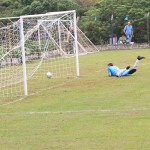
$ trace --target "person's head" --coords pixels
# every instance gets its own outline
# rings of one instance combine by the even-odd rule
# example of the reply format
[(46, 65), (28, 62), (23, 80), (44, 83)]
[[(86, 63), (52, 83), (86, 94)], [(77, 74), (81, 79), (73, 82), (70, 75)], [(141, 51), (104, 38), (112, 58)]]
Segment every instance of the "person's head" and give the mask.
[(129, 20), (127, 24), (130, 25), (131, 25), (131, 22)]
[(125, 35), (123, 33), (120, 38), (120, 39), (124, 39), (125, 37)]
[(113, 66), (113, 63), (109, 63), (108, 66), (108, 67)]
[(73, 26), (71, 25), (70, 24), (69, 30), (72, 31), (74, 30)]

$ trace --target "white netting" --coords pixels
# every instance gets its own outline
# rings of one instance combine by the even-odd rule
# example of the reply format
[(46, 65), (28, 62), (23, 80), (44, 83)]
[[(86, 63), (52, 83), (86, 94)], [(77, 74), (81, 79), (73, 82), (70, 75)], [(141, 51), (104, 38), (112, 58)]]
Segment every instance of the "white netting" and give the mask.
[(19, 21), (15, 20), (13, 21), (9, 21), (9, 25), (1, 27), (0, 30), (0, 97), (3, 96), (7, 96), (8, 92), (9, 94), (9, 96), (16, 96), (21, 95), (24, 93), (22, 92), (23, 86), (22, 78), (23, 70), (21, 64), (21, 59), (20, 40)]
[[(41, 78), (45, 77), (46, 72), (49, 71), (53, 73), (53, 78), (59, 77), (74, 76), (76, 75), (75, 70), (76, 72), (75, 59), (76, 58), (70, 58), (70, 56), (74, 56), (75, 52), (75, 44), (74, 46), (75, 41), (73, 37), (69, 37), (72, 41), (72, 52), (67, 49), (69, 49), (68, 36), (69, 32), (61, 25), (61, 19), (63, 19), (67, 17), (73, 18), (72, 13), (71, 14), (55, 15), (42, 17), (32, 18), (25, 18), (24, 21), (24, 25), (25, 39), (27, 39), (25, 43), (26, 55), (27, 69), (27, 73), (28, 79), (33, 76), (35, 78)], [(32, 66), (27, 64), (31, 64), (32, 61)]]
[[(79, 50), (79, 54), (85, 54), (89, 52), (97, 50), (91, 43), (85, 35), (78, 28), (78, 35), (81, 42), (83, 42), (83, 46), (79, 41), (76, 41), (74, 33), (76, 31), (73, 27), (74, 23), (74, 12), (66, 12), (62, 13), (50, 13), (41, 15), (27, 16), (23, 16), (23, 25), (24, 41), (26, 68), (26, 76), (29, 85), (32, 79), (39, 79), (37, 80), (46, 79), (46, 73), (50, 71), (53, 75), (53, 78), (60, 78), (76, 76), (76, 57), (74, 57), (76, 54), (76, 46), (78, 45)], [(10, 20), (5, 19), (5, 21), (1, 23), (0, 32), (0, 97), (10, 97), (19, 96), (24, 94), (23, 69), (23, 58), (21, 46), (20, 42), (21, 38), (20, 34), (21, 28), (20, 19), (15, 18)], [(5, 25), (8, 21), (10, 25)], [(30, 92), (30, 87), (27, 92)], [(91, 44), (93, 47), (93, 49), (91, 48)]]

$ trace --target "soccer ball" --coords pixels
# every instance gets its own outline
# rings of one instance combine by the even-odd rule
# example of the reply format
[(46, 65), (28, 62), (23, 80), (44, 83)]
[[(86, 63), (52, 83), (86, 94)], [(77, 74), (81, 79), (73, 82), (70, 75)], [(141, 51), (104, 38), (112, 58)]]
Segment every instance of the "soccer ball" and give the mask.
[(48, 78), (51, 78), (52, 77), (52, 73), (51, 72), (47, 72), (47, 74), (46, 74)]

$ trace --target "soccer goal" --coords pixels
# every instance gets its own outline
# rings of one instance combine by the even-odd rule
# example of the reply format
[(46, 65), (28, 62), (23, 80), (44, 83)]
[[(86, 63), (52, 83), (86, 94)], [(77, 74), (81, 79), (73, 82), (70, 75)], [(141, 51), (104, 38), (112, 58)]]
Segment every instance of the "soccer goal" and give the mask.
[[(76, 11), (71, 11), (53, 12), (44, 14), (23, 16), (18, 17), (2, 18), (0, 20), (0, 83), (0, 97), (6, 97), (27, 96), (29, 92), (28, 84), (30, 84), (30, 81), (34, 79), (38, 80), (43, 78), (47, 80), (46, 73), (51, 71), (52, 75), (52, 78), (62, 78), (79, 76), (79, 59), (78, 57), (79, 53), (86, 53), (86, 51), (82, 45), (78, 42), (77, 38)], [(69, 28), (72, 24), (73, 28), (73, 32), (69, 32)]]
[(31, 15), (16, 17), (0, 18), (0, 99), (7, 97), (7, 101), (11, 97), (19, 97), (26, 96), (34, 91), (33, 89), (36, 88), (35, 82), (38, 82), (38, 85), (44, 81), (48, 82), (46, 75), (49, 71), (52, 76), (52, 79), (62, 79), (70, 77), (74, 77), (79, 76), (79, 55), (90, 53), (88, 52), (98, 51), (94, 45), (77, 26), (76, 17), (76, 13), (74, 10), (72, 11), (52, 12), (44, 14), (35, 15)]

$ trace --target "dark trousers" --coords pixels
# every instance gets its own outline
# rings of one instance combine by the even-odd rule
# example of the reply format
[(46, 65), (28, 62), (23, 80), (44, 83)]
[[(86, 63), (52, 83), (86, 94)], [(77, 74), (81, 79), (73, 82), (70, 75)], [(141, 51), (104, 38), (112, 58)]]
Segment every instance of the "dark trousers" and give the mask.
[(136, 72), (136, 69), (131, 69), (128, 73), (128, 74), (132, 74)]

